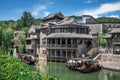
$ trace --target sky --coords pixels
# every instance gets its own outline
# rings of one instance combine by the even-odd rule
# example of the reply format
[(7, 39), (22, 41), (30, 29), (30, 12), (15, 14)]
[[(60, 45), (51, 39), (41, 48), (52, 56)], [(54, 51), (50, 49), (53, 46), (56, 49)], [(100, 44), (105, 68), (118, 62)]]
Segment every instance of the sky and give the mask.
[(90, 15), (96, 18), (101, 17), (113, 17), (120, 18), (120, 0), (0, 0), (0, 20), (16, 20), (20, 19), (20, 16), (21, 18), (23, 12), (26, 11), (30, 12), (31, 13), (33, 17), (38, 18), (42, 18), (50, 14), (53, 14), (60, 11), (63, 15), (68, 16), (76, 15), (77, 16), (86, 15)]

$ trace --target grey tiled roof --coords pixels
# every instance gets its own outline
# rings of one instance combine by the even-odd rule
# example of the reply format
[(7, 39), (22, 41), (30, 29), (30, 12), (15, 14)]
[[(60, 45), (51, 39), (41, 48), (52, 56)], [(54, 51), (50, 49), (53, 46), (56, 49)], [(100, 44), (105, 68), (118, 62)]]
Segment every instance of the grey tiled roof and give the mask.
[(64, 18), (64, 17), (61, 12), (57, 12), (59, 13), (51, 14), (49, 15), (42, 19), (42, 20), (46, 20), (54, 17), (57, 16), (60, 18)]
[(33, 32), (35, 33), (35, 26), (32, 25), (28, 32), (30, 33)]
[(120, 33), (120, 28), (113, 28), (111, 32), (109, 33)]
[(92, 35), (82, 34), (70, 33), (53, 33), (49, 35), (45, 38), (93, 38)]
[(61, 21), (57, 22), (57, 25), (61, 25), (72, 24), (77, 24), (77, 23), (73, 17), (67, 17), (65, 18)]
[(105, 38), (111, 38), (111, 34), (105, 34)]

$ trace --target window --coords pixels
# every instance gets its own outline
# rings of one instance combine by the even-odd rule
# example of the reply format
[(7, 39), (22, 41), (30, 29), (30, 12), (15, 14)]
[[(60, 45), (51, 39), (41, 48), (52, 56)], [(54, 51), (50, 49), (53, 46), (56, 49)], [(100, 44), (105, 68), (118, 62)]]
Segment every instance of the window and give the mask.
[(55, 29), (55, 33), (57, 33), (57, 29)]
[(31, 40), (27, 40), (26, 43), (27, 44), (31, 44)]
[(86, 28), (86, 34), (89, 34), (88, 28)]
[(86, 23), (91, 23), (91, 19), (87, 18), (89, 19), (86, 19)]
[(79, 28), (77, 28), (77, 33), (79, 33)]
[(60, 28), (58, 28), (58, 33), (60, 33)]
[(75, 22), (82, 23), (82, 18), (76, 18), (75, 20), (77, 21)]

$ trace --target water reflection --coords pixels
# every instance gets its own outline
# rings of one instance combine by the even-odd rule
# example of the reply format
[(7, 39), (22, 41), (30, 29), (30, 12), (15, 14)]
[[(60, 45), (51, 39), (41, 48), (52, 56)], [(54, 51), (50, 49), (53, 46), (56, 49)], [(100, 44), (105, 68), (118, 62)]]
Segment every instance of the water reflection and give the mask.
[(119, 77), (120, 73), (119, 72), (115, 72), (106, 70), (103, 70), (99, 72), (99, 80), (120, 80), (120, 75)]
[(40, 61), (38, 65), (37, 63), (36, 66), (37, 70), (41, 73), (39, 74), (46, 74), (59, 77), (59, 78), (63, 78), (65, 80), (120, 80), (120, 76), (119, 75), (120, 73), (110, 71), (104, 70), (99, 71), (91, 73), (82, 73), (75, 71), (73, 71), (69, 70), (66, 66), (65, 68), (65, 63), (59, 62), (60, 63), (56, 62), (52, 62)]
[(35, 66), (37, 71), (41, 74), (47, 74), (47, 61), (43, 60), (39, 61), (38, 61)]
[(98, 76), (99, 74), (99, 80), (108, 80), (108, 75), (107, 77), (106, 71), (103, 71), (99, 72)]

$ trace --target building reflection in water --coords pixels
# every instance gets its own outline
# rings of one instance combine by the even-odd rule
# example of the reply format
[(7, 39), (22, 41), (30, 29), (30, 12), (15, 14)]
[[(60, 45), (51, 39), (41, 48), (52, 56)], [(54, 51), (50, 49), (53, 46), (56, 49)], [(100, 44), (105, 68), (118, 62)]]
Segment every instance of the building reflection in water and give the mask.
[(47, 74), (47, 59), (42, 56), (43, 57), (39, 57), (38, 61), (35, 66), (37, 70), (40, 74)]
[(99, 80), (108, 80), (108, 77), (106, 71), (103, 71), (99, 72), (98, 77), (99, 75)]
[(59, 62), (55, 62), (49, 61), (49, 62), (42, 60), (44, 61), (40, 60), (36, 65), (36, 67), (40, 74), (45, 74), (58, 77), (63, 79), (64, 80), (120, 80), (120, 76), (119, 75), (120, 73), (115, 72), (111, 71), (105, 70), (102, 69), (102, 70), (91, 73), (85, 74), (86, 73), (81, 73), (77, 71), (73, 71), (68, 69), (68, 68), (65, 67), (65, 63)]
[(47, 62), (45, 61), (40, 61), (36, 63), (36, 67), (37, 71), (41, 74), (46, 74), (47, 72)]
[(103, 71), (100, 71), (98, 75), (99, 75), (99, 80), (120, 80), (119, 74), (120, 74), (119, 72), (115, 72), (106, 70), (101, 70)]

